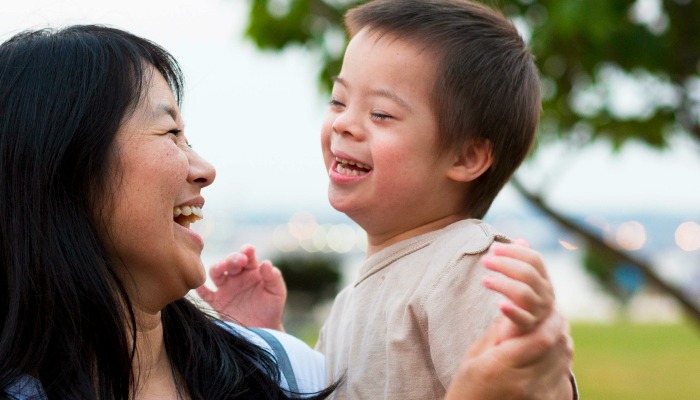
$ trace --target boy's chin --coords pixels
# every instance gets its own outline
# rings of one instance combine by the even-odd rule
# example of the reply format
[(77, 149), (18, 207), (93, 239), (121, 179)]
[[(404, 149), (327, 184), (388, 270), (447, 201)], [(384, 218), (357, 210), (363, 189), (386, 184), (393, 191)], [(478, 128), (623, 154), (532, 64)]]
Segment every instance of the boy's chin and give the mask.
[(330, 191), (328, 195), (328, 200), (330, 204), (335, 210), (344, 213), (346, 213), (351, 210), (348, 203), (338, 196), (334, 196)]

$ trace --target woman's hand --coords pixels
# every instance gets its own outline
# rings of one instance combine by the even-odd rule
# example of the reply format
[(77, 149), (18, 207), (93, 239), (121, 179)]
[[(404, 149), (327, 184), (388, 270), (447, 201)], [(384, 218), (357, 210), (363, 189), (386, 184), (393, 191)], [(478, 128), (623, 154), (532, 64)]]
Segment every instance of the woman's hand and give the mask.
[(479, 342), (473, 346), (463, 360), (448, 389), (445, 400), (497, 400), (508, 399), (531, 400), (567, 400), (575, 398), (571, 374), (571, 367), (573, 352), (573, 345), (566, 320), (558, 311), (554, 310), (531, 332), (499, 342), (498, 334), (505, 328), (501, 325), (509, 322), (507, 318), (501, 317), (495, 321)]
[(484, 266), (497, 274), (484, 277), (484, 286), (504, 295), (506, 299), (499, 307), (502, 314), (489, 328), (478, 343), (473, 346), (465, 356), (448, 389), (446, 400), (468, 399), (481, 400), (499, 399), (542, 400), (567, 400), (576, 398), (571, 373), (573, 346), (567, 321), (554, 307), (554, 291), (540, 254), (529, 248), (526, 242), (519, 240), (511, 244), (495, 243), (482, 259)]

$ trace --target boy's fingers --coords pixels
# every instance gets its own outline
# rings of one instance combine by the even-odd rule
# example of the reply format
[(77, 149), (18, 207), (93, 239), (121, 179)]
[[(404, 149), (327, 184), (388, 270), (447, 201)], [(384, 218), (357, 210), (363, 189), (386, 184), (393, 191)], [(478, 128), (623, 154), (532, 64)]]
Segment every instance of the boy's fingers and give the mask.
[(513, 240), (512, 243), (520, 246), (529, 248), (530, 247), (529, 242), (528, 243), (525, 239), (519, 238)]
[(280, 270), (272, 265), (271, 262), (266, 260), (260, 266), (260, 271), (262, 278), (264, 281), (266, 290), (272, 293), (282, 295), (286, 294), (286, 286)]
[(236, 275), (241, 272), (249, 262), (249, 258), (245, 254), (238, 252), (231, 254), (224, 259), (224, 264), (222, 267), (222, 272), (226, 275)]
[[(495, 276), (493, 279), (499, 278), (499, 287), (493, 289), (500, 292), (514, 301), (517, 305), (526, 309), (532, 312), (534, 307), (549, 308), (553, 305), (555, 296), (553, 287), (550, 281), (545, 277), (541, 275), (531, 266), (520, 260), (512, 258), (488, 254), (482, 257), (482, 264), (488, 269), (501, 274), (509, 279), (504, 279), (500, 276)], [(526, 290), (522, 285), (529, 286), (530, 290)]]
[(204, 285), (202, 285), (195, 289), (197, 293), (202, 300), (210, 304), (211, 306), (211, 303), (214, 299), (215, 292), (211, 291), (209, 288)]
[(241, 247), (240, 252), (246, 255), (248, 259), (248, 263), (244, 266), (248, 269), (252, 269), (257, 268), (259, 264), (255, 250), (255, 249), (251, 244), (246, 244)]
[(500, 304), (499, 308), (506, 317), (516, 325), (516, 335), (527, 333), (531, 331), (535, 328), (539, 321), (536, 316), (517, 306), (511, 302), (507, 301)]
[(234, 276), (240, 273), (247, 262), (247, 257), (240, 253), (236, 252), (230, 254), (222, 260), (214, 264), (209, 270), (209, 275), (212, 281), (218, 286), (224, 284), (229, 276)]
[(509, 300), (519, 307), (534, 315), (538, 319), (547, 314), (553, 305), (553, 300), (545, 296), (541, 296), (528, 285), (522, 282), (502, 276), (492, 275), (486, 275), (482, 281), (484, 286), (502, 294)]
[(502, 342), (499, 351), (503, 351), (507, 355), (506, 359), (514, 368), (525, 367), (534, 363), (544, 357), (551, 351), (559, 346), (566, 351), (567, 341), (562, 339), (565, 338), (564, 327), (565, 321), (559, 312), (551, 312), (544, 321), (536, 326), (535, 330), (528, 334), (512, 338)]
[(530, 265), (520, 260), (508, 257), (487, 254), (481, 258), (482, 264), (488, 269), (502, 274), (514, 280), (522, 282), (530, 286), (535, 292), (553, 297), (553, 289), (547, 279), (541, 275)]
[(489, 248), (489, 254), (496, 256), (503, 256), (517, 259), (526, 263), (534, 268), (542, 276), (547, 279), (549, 279), (545, 266), (540, 254), (534, 250), (522, 245), (517, 244), (495, 243)]
[(225, 259), (216, 263), (211, 267), (209, 271), (209, 275), (211, 279), (217, 286), (223, 282), (226, 278), (227, 261)]

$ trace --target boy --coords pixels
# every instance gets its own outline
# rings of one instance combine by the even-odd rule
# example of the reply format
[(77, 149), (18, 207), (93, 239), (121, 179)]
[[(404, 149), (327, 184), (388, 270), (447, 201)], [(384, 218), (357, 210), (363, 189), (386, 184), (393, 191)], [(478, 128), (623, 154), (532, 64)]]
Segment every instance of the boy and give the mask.
[[(539, 82), (533, 59), (513, 25), (495, 11), (468, 1), (434, 0), (413, 1), (377, 0), (350, 10), (344, 19), (351, 38), (340, 74), (336, 77), (327, 118), (323, 124), (321, 138), (324, 160), (330, 176), (329, 199), (334, 208), (347, 214), (368, 233), (368, 255), (358, 279), (338, 295), (316, 346), (326, 357), (329, 381), (345, 376), (345, 383), (336, 391), (335, 398), (431, 399), (444, 397), (453, 377), (459, 370), (464, 354), (476, 343), (500, 311), (509, 318), (495, 340), (504, 341), (532, 331), (552, 313), (553, 294), (539, 256), (527, 247), (515, 245), (480, 220), (501, 188), (524, 159), (533, 141), (540, 111)], [(563, 398), (574, 397), (564, 374), (553, 390)], [(487, 276), (478, 261), (489, 250), (482, 263), (501, 275)], [(248, 262), (255, 257), (248, 249)]]

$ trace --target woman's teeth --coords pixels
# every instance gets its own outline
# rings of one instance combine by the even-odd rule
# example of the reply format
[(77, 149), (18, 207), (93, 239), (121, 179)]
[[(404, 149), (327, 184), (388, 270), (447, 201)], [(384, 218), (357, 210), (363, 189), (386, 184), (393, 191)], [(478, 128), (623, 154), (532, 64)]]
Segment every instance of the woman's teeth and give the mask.
[(192, 223), (202, 219), (203, 217), (202, 209), (200, 207), (192, 206), (184, 206), (180, 207), (178, 206), (173, 208), (173, 216), (176, 222), (181, 223)]
[(372, 167), (355, 161), (351, 161), (335, 157), (336, 162), (336, 166), (335, 170), (339, 173), (344, 175), (357, 176), (364, 175), (371, 171)]

